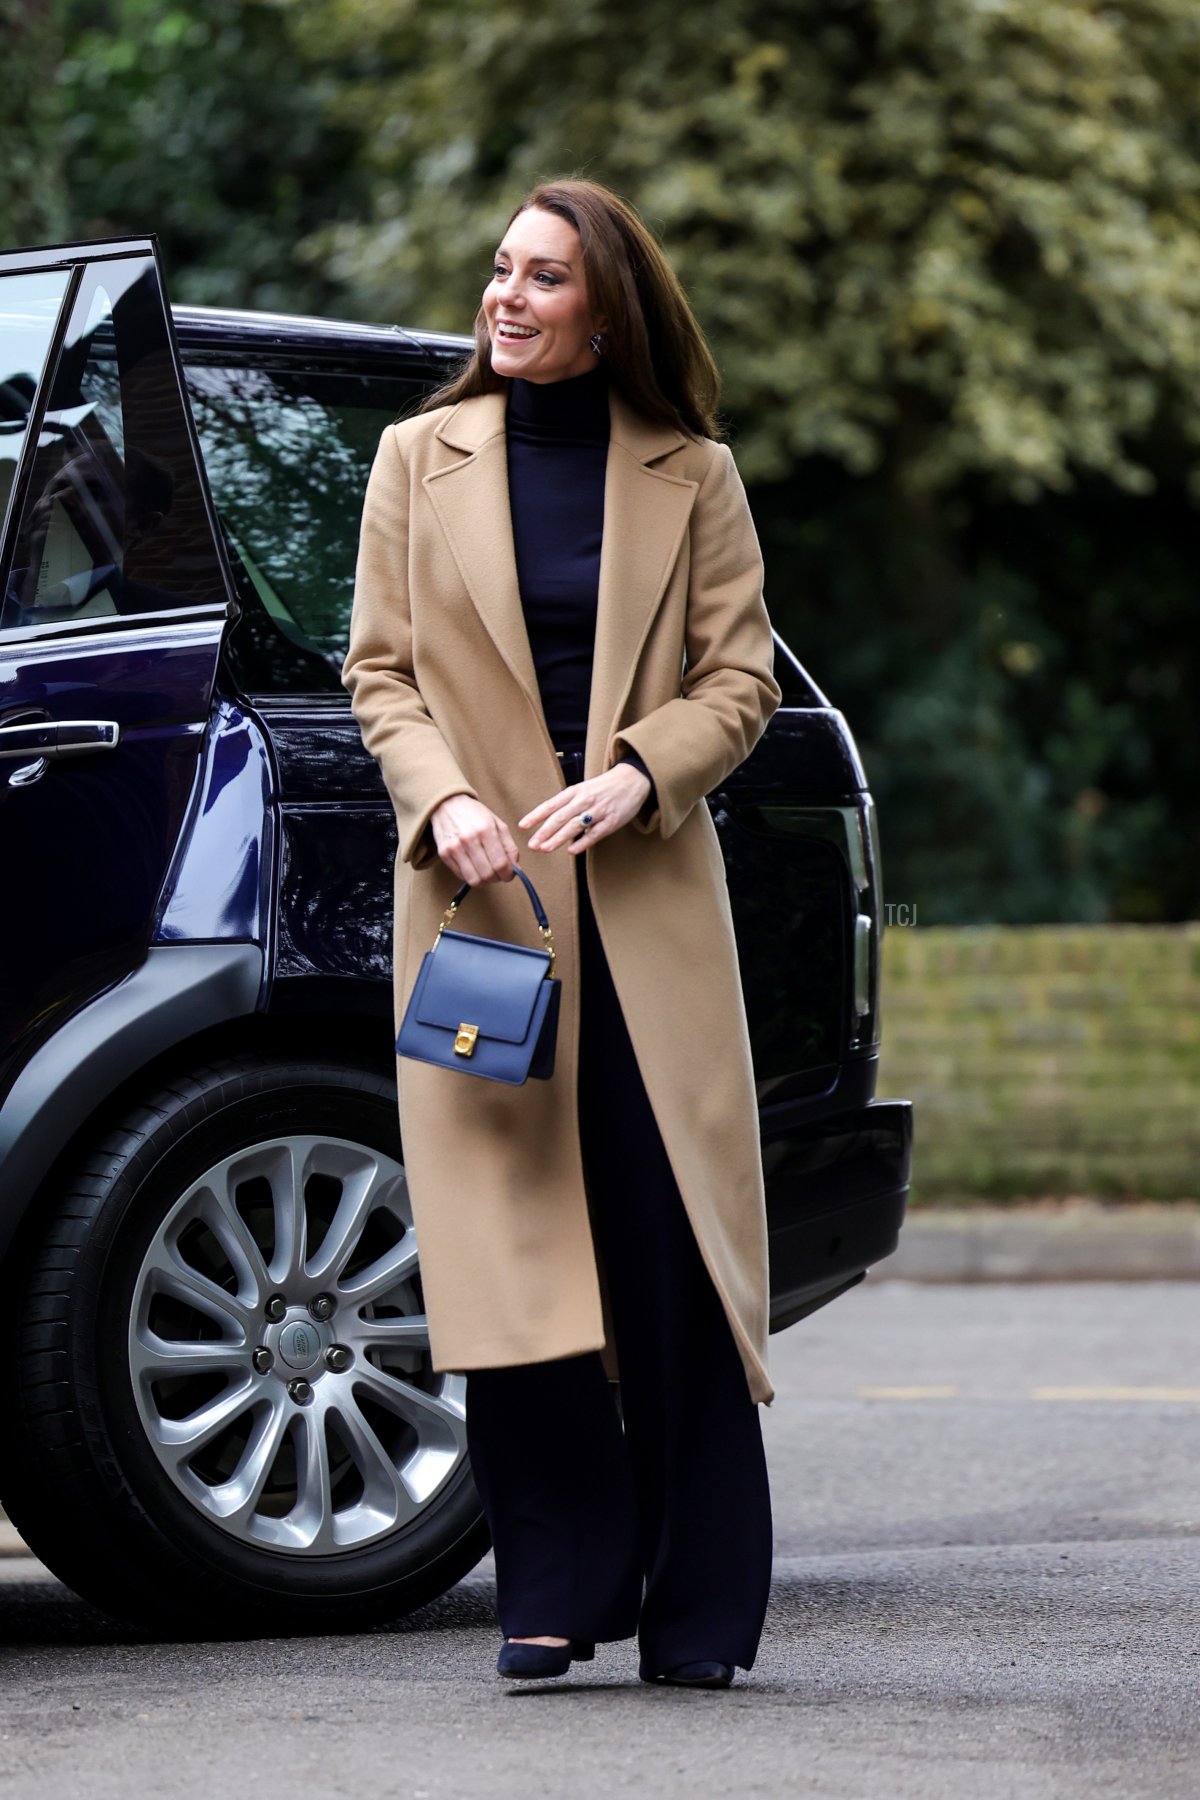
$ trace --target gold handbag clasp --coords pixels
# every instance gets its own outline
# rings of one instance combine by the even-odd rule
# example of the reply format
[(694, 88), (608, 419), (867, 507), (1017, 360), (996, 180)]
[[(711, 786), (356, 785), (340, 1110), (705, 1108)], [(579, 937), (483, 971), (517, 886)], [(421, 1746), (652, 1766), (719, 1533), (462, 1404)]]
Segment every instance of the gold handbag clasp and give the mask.
[(479, 1030), (478, 1025), (467, 1023), (460, 1023), (454, 1043), (454, 1053), (467, 1057), (472, 1056)]

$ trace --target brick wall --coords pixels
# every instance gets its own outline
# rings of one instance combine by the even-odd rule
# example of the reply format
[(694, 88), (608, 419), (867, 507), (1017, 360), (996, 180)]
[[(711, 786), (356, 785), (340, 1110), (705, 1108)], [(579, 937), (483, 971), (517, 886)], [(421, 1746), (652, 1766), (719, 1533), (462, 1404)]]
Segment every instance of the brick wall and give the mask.
[(1200, 1198), (1200, 921), (1180, 926), (1072, 926), (888, 927), (883, 937), (881, 1094), (909, 1097), (916, 1103), (913, 1202), (1074, 1195), (1134, 1199)]

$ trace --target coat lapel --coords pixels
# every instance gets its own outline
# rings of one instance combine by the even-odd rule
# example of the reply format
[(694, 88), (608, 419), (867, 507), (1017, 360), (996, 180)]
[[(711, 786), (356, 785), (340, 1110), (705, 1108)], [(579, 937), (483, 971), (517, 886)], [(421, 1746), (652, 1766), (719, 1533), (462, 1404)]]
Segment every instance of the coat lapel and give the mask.
[[(586, 768), (590, 774), (603, 768), (607, 746), (634, 677), (638, 655), (681, 548), (698, 483), (649, 466), (653, 461), (688, 441), (680, 430), (646, 420), (610, 385), (610, 440), (607, 461), (595, 652), (587, 729)], [(521, 602), (511, 522), (505, 426), (507, 389), (462, 400), (437, 429), (436, 438), (467, 455), (423, 478), (423, 485), (438, 515), (467, 590), (507, 667), (524, 693), (549, 742)]]

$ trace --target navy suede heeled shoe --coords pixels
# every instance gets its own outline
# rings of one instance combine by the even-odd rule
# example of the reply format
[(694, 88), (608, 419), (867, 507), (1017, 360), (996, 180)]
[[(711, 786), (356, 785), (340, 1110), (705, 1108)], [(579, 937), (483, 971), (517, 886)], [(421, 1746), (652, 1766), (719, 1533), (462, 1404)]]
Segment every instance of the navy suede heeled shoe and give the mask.
[(587, 1641), (572, 1639), (562, 1646), (519, 1642), (506, 1639), (500, 1650), (496, 1671), (501, 1675), (514, 1678), (543, 1679), (567, 1673), (573, 1660), (587, 1661), (594, 1659), (595, 1645)]
[(716, 1661), (698, 1661), (677, 1666), (669, 1670), (653, 1673), (643, 1663), (638, 1670), (641, 1681), (653, 1684), (662, 1684), (711, 1689), (728, 1688), (732, 1682), (734, 1671), (733, 1666)]

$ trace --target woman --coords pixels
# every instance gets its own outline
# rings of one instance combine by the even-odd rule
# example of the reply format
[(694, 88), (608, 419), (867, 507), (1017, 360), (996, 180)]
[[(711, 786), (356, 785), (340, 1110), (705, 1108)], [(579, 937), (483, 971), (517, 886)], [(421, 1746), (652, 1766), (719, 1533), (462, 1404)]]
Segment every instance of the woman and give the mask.
[(530, 942), (531, 912), (515, 864), (531, 875), (552, 921), (562, 993), (555, 1076), (512, 1088), (400, 1059), (400, 1113), (434, 1369), (467, 1371), (466, 1440), (495, 1551), (502, 1675), (558, 1675), (600, 1641), (638, 1635), (643, 1679), (722, 1687), (754, 1661), (770, 1584), (771, 1514), (757, 1403), (768, 1403), (766, 1228), (755, 1091), (722, 854), (705, 797), (745, 759), (779, 703), (759, 546), (737, 467), (713, 428), (717, 372), (678, 282), (636, 212), (599, 183), (571, 179), (538, 187), (511, 215), (485, 289), (470, 362), (415, 415), (384, 430), (366, 491), (345, 686), (397, 812), (394, 966), (397, 1020), (455, 886), (470, 883), (463, 930)]

